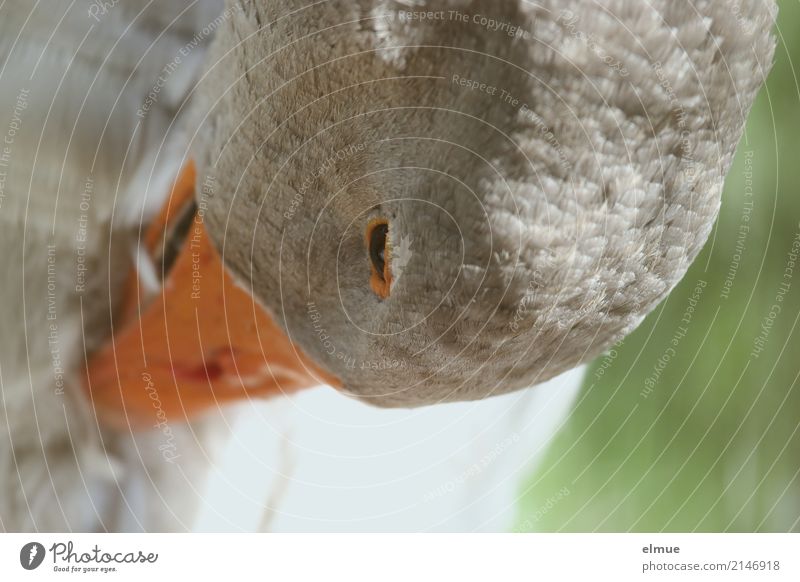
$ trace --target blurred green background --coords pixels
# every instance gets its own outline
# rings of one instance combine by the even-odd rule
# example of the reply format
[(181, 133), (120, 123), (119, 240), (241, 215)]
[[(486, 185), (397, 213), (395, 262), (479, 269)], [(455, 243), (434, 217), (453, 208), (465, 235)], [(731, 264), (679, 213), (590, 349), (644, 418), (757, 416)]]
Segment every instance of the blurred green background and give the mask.
[[(580, 398), (566, 426), (558, 433), (539, 471), (524, 486), (517, 531), (800, 531), (800, 340), (800, 263), (784, 278), (793, 241), (800, 232), (800, 87), (800, 1), (779, 1), (778, 44), (774, 68), (752, 111), (733, 166), (727, 178), (720, 217), (708, 243), (680, 285), (630, 337), (590, 368)], [(773, 304), (779, 304), (781, 313), (770, 315)], [(689, 323), (681, 322), (692, 306)]]

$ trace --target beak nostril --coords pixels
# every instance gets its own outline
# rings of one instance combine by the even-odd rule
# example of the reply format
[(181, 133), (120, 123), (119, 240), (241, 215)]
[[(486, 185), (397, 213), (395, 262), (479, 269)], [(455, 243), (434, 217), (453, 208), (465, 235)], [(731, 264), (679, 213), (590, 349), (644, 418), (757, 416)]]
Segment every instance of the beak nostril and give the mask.
[(382, 299), (388, 298), (391, 285), (390, 252), (388, 235), (389, 231), (389, 225), (387, 219), (375, 219), (368, 224), (365, 239), (371, 266), (370, 287)]

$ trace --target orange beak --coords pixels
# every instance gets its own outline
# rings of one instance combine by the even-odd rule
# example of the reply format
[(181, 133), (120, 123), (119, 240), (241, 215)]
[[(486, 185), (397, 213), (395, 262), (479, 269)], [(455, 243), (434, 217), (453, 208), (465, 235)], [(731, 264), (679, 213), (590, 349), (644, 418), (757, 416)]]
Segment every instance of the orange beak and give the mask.
[[(88, 359), (85, 387), (103, 424), (120, 427), (149, 428), (172, 419), (190, 419), (210, 408), (246, 398), (271, 396), (321, 384), (339, 385), (338, 381), (321, 370), (294, 345), (250, 294), (234, 283), (209, 239), (200, 216), (194, 213), (186, 236), (158, 295), (145, 306), (140, 305), (140, 278), (133, 272), (129, 278), (123, 308), (122, 325), (115, 318), (115, 333), (111, 341)], [(144, 244), (151, 255), (157, 255), (159, 246), (166, 246), (169, 234), (192, 207), (196, 175), (194, 165), (190, 163), (181, 173), (162, 212), (147, 232)]]

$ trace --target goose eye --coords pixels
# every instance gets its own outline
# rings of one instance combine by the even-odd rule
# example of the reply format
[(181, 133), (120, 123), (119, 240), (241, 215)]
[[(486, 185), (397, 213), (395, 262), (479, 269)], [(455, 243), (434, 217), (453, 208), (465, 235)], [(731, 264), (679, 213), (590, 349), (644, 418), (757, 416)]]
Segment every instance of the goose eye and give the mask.
[(388, 246), (388, 236), (389, 226), (387, 220), (377, 219), (369, 223), (366, 234), (366, 242), (371, 265), (370, 287), (382, 299), (386, 299), (389, 295), (391, 285), (390, 254)]
[(374, 268), (380, 278), (385, 281), (384, 271), (385, 267), (385, 254), (386, 238), (388, 231), (388, 224), (379, 224), (374, 227), (371, 232), (369, 245), (370, 249), (370, 257)]

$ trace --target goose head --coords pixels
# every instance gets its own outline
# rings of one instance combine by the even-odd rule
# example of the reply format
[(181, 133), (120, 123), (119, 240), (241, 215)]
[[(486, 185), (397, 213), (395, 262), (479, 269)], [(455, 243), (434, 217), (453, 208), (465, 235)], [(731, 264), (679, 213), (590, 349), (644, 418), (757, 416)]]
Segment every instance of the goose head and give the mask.
[(225, 274), (256, 307), (241, 316), (252, 321), (261, 308), (272, 323), (256, 340), (268, 364), (270, 350), (290, 346), (308, 383), (326, 382), (378, 406), (412, 406), (484, 398), (537, 384), (594, 357), (636, 327), (681, 278), (708, 237), (719, 209), (721, 188), (750, 107), (771, 63), (773, 3), (744, 2), (738, 16), (711, 2), (696, 10), (678, 9), (666, 0), (648, 3), (433, 1), (328, 2), (302, 5), (265, 1), (227, 3), (193, 107), (190, 154), (195, 166), (195, 218)]

